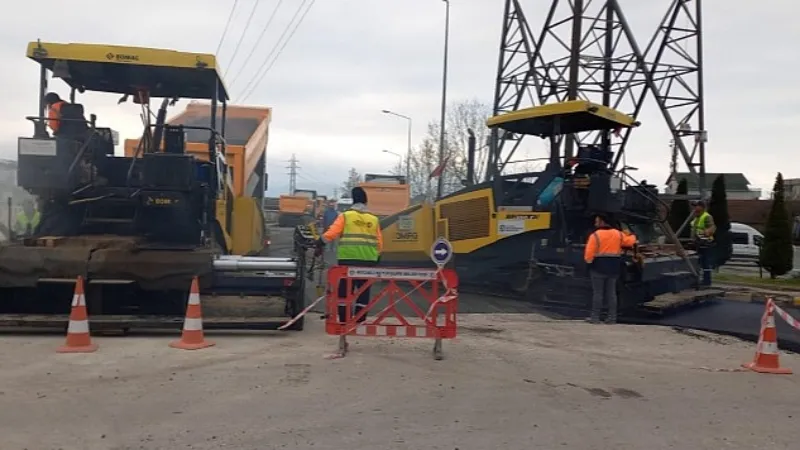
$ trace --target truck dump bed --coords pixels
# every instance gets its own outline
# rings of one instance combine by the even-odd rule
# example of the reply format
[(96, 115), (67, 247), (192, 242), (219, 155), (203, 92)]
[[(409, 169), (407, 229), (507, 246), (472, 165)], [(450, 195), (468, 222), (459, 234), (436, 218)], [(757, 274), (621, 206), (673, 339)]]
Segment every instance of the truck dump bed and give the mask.
[(409, 207), (410, 199), (410, 193), (409, 186), (404, 184), (389, 184), (377, 182), (367, 182), (359, 184), (367, 192), (368, 202), (368, 208), (370, 212), (380, 217), (384, 217), (392, 215), (402, 211)]
[[(234, 195), (253, 197), (259, 199), (263, 198), (266, 187), (266, 150), (269, 134), (269, 125), (271, 121), (271, 108), (264, 107), (234, 106), (229, 105), (227, 109), (225, 131), (227, 146), (227, 161), (233, 172), (232, 180)], [(168, 125), (208, 126), (210, 115), (210, 105), (198, 102), (190, 102), (184, 111), (168, 121)], [(207, 144), (210, 132), (203, 130), (187, 130), (186, 151), (202, 160), (208, 160), (208, 151)], [(139, 143), (139, 139), (127, 139), (124, 144), (125, 156), (132, 157), (135, 153)], [(222, 120), (220, 111), (217, 116), (218, 121)]]
[(283, 195), (281, 195), (279, 199), (279, 210), (281, 214), (305, 214), (309, 208), (310, 200), (306, 197)]

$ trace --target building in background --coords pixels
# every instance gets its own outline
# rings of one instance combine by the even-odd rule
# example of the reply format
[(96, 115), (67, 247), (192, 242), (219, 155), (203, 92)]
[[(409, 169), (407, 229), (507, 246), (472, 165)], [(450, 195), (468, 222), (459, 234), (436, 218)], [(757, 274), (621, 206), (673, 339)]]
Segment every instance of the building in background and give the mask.
[(784, 180), (785, 196), (786, 200), (800, 200), (800, 178), (791, 178)]
[[(719, 175), (723, 176), (725, 180), (727, 198), (730, 200), (755, 200), (761, 197), (761, 189), (750, 189), (750, 183), (743, 173), (706, 173), (706, 192), (710, 193), (713, 182)], [(687, 179), (688, 189), (688, 195), (699, 195), (699, 188), (698, 177), (690, 173), (679, 172), (671, 175), (666, 182), (666, 194), (675, 194), (679, 183), (683, 179)]]
[[(738, 222), (751, 226), (764, 233), (772, 201), (773, 200), (728, 200), (728, 211), (731, 222)], [(800, 216), (800, 200), (790, 200), (785, 203), (788, 214), (792, 218)]]

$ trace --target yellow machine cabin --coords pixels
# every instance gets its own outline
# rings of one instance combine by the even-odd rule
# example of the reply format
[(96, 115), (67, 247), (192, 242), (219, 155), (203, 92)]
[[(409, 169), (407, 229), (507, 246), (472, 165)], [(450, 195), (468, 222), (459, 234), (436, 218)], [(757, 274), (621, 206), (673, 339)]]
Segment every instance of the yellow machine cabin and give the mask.
[[(93, 44), (35, 42), (29, 43), (26, 56), (40, 66), (38, 95), (31, 95), (32, 131), (18, 138), (17, 185), (40, 199), (41, 221), (30, 237), (0, 244), (0, 322), (18, 325), (64, 326), (78, 281), (83, 284), (87, 308), (94, 324), (125, 330), (138, 326), (170, 328), (183, 323), (189, 289), (196, 281), (203, 296), (208, 327), (276, 329), (304, 308), (305, 251), (297, 251), (296, 259), (242, 256), (260, 250), (264, 224), (260, 206), (264, 182), (263, 165), (269, 112), (262, 109), (244, 118), (236, 107), (227, 108), (228, 95), (214, 54), (187, 53), (173, 50)], [(140, 140), (129, 143), (126, 157), (114, 154), (118, 135), (108, 123), (124, 110), (140, 116), (143, 127)], [(105, 93), (120, 106), (117, 112), (107, 115), (93, 109), (88, 92)], [(180, 101), (204, 101), (190, 105), (186, 112), (167, 122), (167, 109)], [(299, 230), (295, 242), (303, 250), (314, 237)], [(293, 329), (302, 329), (302, 321), (297, 321)]]
[[(623, 171), (614, 169), (611, 136), (614, 130), (639, 126), (633, 118), (609, 107), (582, 100), (576, 100), (517, 110), (490, 118), (487, 122), (488, 127), (517, 134), (537, 136), (551, 140), (550, 154), (542, 171), (502, 175), (495, 169), (491, 180), (461, 190), (429, 204), (417, 205), (383, 221), (385, 248), (381, 263), (389, 265), (430, 265), (428, 254), (434, 238), (443, 237), (451, 241), (454, 251), (453, 262), (463, 286), (480, 286), (493, 292), (515, 292), (536, 303), (583, 310), (591, 303), (591, 286), (588, 275), (589, 267), (583, 257), (587, 239), (594, 229), (593, 218), (600, 213), (615, 228), (634, 231), (640, 241), (634, 254), (621, 259), (620, 292), (620, 311), (632, 312), (643, 305), (672, 301), (667, 297), (679, 292), (688, 300), (719, 293), (696, 290), (697, 275), (692, 257), (680, 256), (678, 250), (664, 249), (649, 232), (661, 227), (664, 237), (674, 236), (666, 226), (666, 207), (658, 199), (656, 187), (631, 179)], [(559, 136), (595, 131), (599, 143), (580, 143), (576, 155), (561, 155)]]
[[(381, 263), (393, 265), (430, 265), (429, 251), (433, 241), (440, 236), (448, 239), (453, 247), (456, 266), (469, 268), (463, 275), (476, 276), (489, 270), (498, 270), (527, 264), (532, 250), (531, 235), (546, 236), (555, 228), (553, 214), (550, 205), (563, 178), (558, 175), (561, 165), (557, 158), (543, 171), (497, 176), (491, 180), (467, 187), (431, 203), (415, 205), (382, 221), (385, 244)], [(632, 126), (632, 119), (609, 108), (583, 101), (572, 101), (524, 109), (490, 119), (489, 127), (498, 126), (497, 120), (506, 121), (505, 128), (524, 128), (525, 134), (551, 135), (554, 120), (563, 122), (563, 132), (582, 132), (599, 126), (623, 127)]]

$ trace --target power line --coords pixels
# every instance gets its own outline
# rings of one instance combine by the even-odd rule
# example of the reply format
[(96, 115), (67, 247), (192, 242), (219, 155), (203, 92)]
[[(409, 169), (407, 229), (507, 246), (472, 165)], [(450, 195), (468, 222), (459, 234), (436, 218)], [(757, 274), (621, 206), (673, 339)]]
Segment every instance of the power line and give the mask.
[(252, 95), (269, 72), (288, 44), (312, 7), (316, 0), (311, 0), (308, 7), (305, 10), (300, 18), (295, 24), (289, 35), (278, 50), (269, 65), (259, 77), (257, 82), (253, 86), (248, 94), (244, 97), (242, 101), (246, 100), (251, 95)]
[(258, 49), (261, 42), (266, 32), (269, 28), (275, 17), (280, 7), (284, 0), (278, 0), (277, 4), (273, 10), (266, 24), (262, 28), (258, 37), (255, 43), (252, 47), (250, 51), (239, 70), (235, 72), (229, 84), (231, 88), (245, 68), (256, 50)]
[(234, 0), (233, 4), (230, 11), (227, 21), (225, 25), (216, 50), (215, 55), (218, 55), (220, 51), (231, 22), (235, 12), (237, 6), (238, 0)]
[[(248, 94), (249, 89), (262, 71), (266, 66), (278, 47), (281, 41), (287, 33), (292, 24), (298, 16), (308, 0), (302, 0), (302, 2), (279, 37), (278, 40), (266, 57), (255, 72), (252, 78), (250, 79), (242, 90), (242, 95)], [(237, 98), (236, 103), (240, 102)]]
[[(335, 187), (339, 184), (323, 181), (322, 182), (319, 178), (312, 175), (307, 176), (302, 173), (298, 172), (297, 177), (306, 181), (317, 184), (326, 186)], [(305, 173), (308, 174), (308, 172)]]
[[(246, 22), (244, 28), (238, 41), (236, 45), (232, 56), (229, 62), (228, 67), (232, 65), (235, 60), (236, 55), (237, 55), (247, 31), (254, 16), (260, 0), (254, 0), (253, 6)], [(224, 78), (227, 74), (228, 70), (226, 69), (223, 74)]]
[[(300, 6), (279, 38), (278, 41), (257, 71), (255, 75), (243, 90), (244, 94), (242, 98), (236, 102), (243, 102), (252, 94), (272, 67), (310, 10), (313, 6), (316, 0), (303, 0)], [(308, 6), (294, 25), (294, 28), (290, 29), (293, 23), (307, 2)], [(280, 43), (288, 31), (290, 35), (284, 40), (282, 46)], [(274, 53), (275, 56), (270, 63), (270, 59)], [(262, 71), (269, 62), (269, 67)]]

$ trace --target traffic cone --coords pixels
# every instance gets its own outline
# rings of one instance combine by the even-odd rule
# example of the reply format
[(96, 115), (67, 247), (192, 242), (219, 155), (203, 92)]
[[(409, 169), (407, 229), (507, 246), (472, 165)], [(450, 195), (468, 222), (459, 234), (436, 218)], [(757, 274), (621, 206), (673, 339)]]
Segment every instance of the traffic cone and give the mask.
[(195, 276), (192, 281), (181, 339), (173, 342), (169, 344), (170, 347), (187, 350), (193, 350), (205, 348), (215, 345), (213, 342), (204, 340), (198, 280)]
[(745, 368), (759, 373), (782, 374), (792, 374), (792, 369), (781, 367), (779, 361), (779, 350), (777, 340), (777, 332), (773, 313), (774, 311), (774, 304), (771, 298), (767, 302), (760, 333), (755, 356), (753, 361), (742, 365)]
[(84, 291), (84, 286), (83, 277), (77, 277), (72, 303), (65, 344), (57, 349), (57, 353), (87, 353), (94, 352), (98, 349), (97, 345), (91, 342), (88, 316)]

